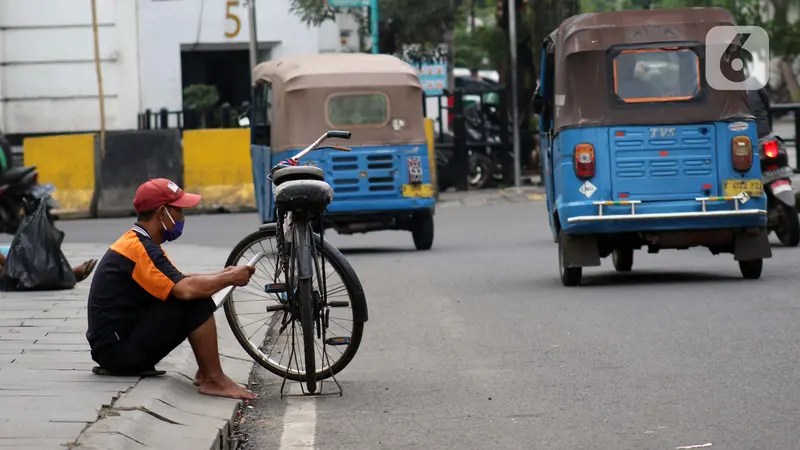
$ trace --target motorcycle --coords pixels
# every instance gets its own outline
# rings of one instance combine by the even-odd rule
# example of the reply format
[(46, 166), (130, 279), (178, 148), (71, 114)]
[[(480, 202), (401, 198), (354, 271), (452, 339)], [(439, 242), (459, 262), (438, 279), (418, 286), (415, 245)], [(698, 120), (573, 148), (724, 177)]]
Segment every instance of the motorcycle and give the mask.
[[(484, 150), (477, 151), (472, 147), (468, 147), (468, 176), (467, 178), (469, 190), (474, 190), (488, 187), (489, 182), (496, 176), (495, 172), (496, 168), (492, 159), (484, 153)], [(450, 159), (454, 156), (453, 144), (454, 142), (454, 137), (452, 133), (446, 132), (442, 134), (442, 142), (446, 145), (436, 149), (437, 173), (437, 178), (440, 191), (445, 191), (455, 183), (451, 178), (457, 175), (449, 170)], [(477, 142), (475, 139), (476, 135), (473, 129), (467, 128), (467, 132), (468, 138), (467, 142), (468, 146), (474, 146)]]
[(47, 216), (52, 224), (56, 218), (51, 211), (59, 208), (58, 204), (51, 194), (57, 189), (51, 184), (39, 184), (36, 166), (27, 167), (13, 167), (0, 174), (0, 233), (15, 234), (25, 215), (30, 214), (38, 200), (43, 200), (47, 208)]
[[(480, 189), (503, 184), (503, 157), (501, 145), (501, 129), (496, 105), (473, 103), (464, 108), (466, 139), (468, 150), (468, 185), (471, 190)], [(453, 182), (448, 175), (448, 164), (453, 155), (454, 135), (449, 130), (441, 135), (442, 147), (437, 148), (437, 167), (439, 190), (444, 191), (452, 186)], [(522, 154), (521, 168), (523, 173), (530, 168), (539, 166), (538, 136), (534, 135), (534, 147), (529, 154)], [(509, 158), (513, 160), (513, 149), (506, 149)], [(509, 123), (507, 132), (510, 137), (513, 131)]]
[[(474, 174), (486, 174), (483, 179), (476, 177), (476, 183), (481, 180), (481, 187), (492, 185), (502, 185), (504, 173), (503, 164), (504, 156), (513, 161), (513, 148), (506, 148), (506, 155), (503, 155), (501, 135), (502, 131), (500, 122), (498, 105), (486, 103), (482, 105), (474, 104), (465, 107), (464, 112), (468, 137), (476, 142), (484, 142), (495, 145), (488, 145), (474, 152), (474, 159), (477, 170), (471, 173), (471, 180)], [(524, 149), (521, 158), (520, 164), (523, 175), (531, 169), (539, 166), (538, 134), (534, 133), (532, 141), (533, 147), (528, 154)], [(506, 132), (510, 139), (513, 133), (512, 122), (509, 117)]]
[(783, 246), (794, 247), (800, 245), (800, 220), (796, 206), (796, 198), (791, 179), (794, 173), (788, 162), (788, 154), (783, 140), (778, 136), (771, 134), (759, 139), (759, 151), (762, 173), (762, 182), (765, 187), (768, 203), (768, 229), (775, 232)]

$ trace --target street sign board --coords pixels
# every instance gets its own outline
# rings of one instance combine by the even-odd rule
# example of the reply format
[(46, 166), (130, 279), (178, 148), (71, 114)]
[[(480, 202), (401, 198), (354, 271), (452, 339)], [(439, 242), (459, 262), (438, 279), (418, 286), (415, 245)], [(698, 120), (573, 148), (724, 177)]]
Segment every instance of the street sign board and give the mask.
[(428, 63), (422, 65), (422, 67), (414, 67), (417, 71), (421, 84), (426, 95), (433, 96), (442, 95), (447, 86), (448, 77), (447, 66), (445, 63), (426, 64)]
[(370, 0), (328, 0), (329, 6), (336, 8), (352, 8), (369, 7), (371, 2)]

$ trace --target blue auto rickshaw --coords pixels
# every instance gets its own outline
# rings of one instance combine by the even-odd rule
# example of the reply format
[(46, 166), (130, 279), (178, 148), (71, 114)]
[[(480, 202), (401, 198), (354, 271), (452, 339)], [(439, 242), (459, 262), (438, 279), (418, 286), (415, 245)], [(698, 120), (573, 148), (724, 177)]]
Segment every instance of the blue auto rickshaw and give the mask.
[(332, 149), (315, 150), (303, 159), (304, 164), (316, 166), (324, 171), (326, 180), (334, 190), (334, 198), (324, 215), (324, 226), (345, 235), (381, 230), (405, 230), (411, 232), (417, 250), (429, 250), (433, 244), (436, 197), (433, 177), (435, 161), (427, 142), (420, 81), (414, 69), (398, 58), (388, 55), (338, 53), (293, 56), (259, 64), (254, 71), (253, 106), (250, 119), (254, 177), (259, 214), (263, 223), (276, 221), (271, 184), (265, 177), (273, 165), (296, 154), (328, 129), (351, 131), (353, 137), (345, 143), (352, 149), (346, 153)]
[[(544, 183), (551, 230), (558, 245), (560, 276), (564, 286), (580, 285), (583, 267), (600, 266), (601, 259), (611, 255), (616, 271), (624, 272), (632, 270), (634, 250), (646, 247), (648, 252), (704, 246), (714, 254), (732, 253), (745, 279), (760, 278), (764, 258), (772, 257), (766, 229), (766, 198), (762, 187), (755, 121), (744, 90), (719, 91), (710, 86), (705, 68), (721, 62), (706, 60), (705, 38), (712, 26), (736, 24), (730, 11), (717, 8), (692, 8), (688, 9), (627, 11), (583, 14), (566, 19), (543, 43), (539, 86), (532, 103), (540, 117)], [(736, 58), (740, 49), (731, 44), (725, 57)]]

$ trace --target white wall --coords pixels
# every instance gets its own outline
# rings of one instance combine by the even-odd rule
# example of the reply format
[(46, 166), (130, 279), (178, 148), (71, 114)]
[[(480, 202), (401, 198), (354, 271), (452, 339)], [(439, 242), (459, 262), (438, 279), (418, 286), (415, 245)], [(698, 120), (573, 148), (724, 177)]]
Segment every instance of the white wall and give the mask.
[[(0, 132), (2, 132), (6, 127), (4, 111), (5, 109), (5, 103), (3, 102), (4, 96), (4, 66), (0, 65)], [(0, 27), (0, 63), (4, 62), (4, 30)], [(0, 20), (3, 16), (3, 8), (0, 4)], [(0, 23), (2, 23), (1, 19)]]
[[(91, 5), (87, 0), (0, 0), (0, 61), (6, 64), (0, 66), (0, 97), (4, 99), (0, 106), (0, 128), (6, 133), (25, 133), (90, 130), (99, 128), (99, 113), (97, 81), (94, 62)], [(105, 0), (97, 2), (101, 58), (104, 78), (106, 121), (109, 129), (134, 128), (139, 107), (135, 0)]]
[[(136, 129), (138, 113), (148, 109), (182, 109), (181, 47), (246, 49), (249, 41), (247, 0), (98, 0), (98, 18), (107, 129)], [(99, 130), (98, 93), (94, 62), (91, 8), (90, 0), (0, 0), (0, 128), (8, 134)], [(340, 26), (330, 20), (318, 28), (309, 28), (289, 11), (290, 0), (256, 0), (259, 51), (261, 58), (277, 58), (292, 54), (342, 50)], [(341, 26), (352, 31), (351, 40), (357, 50), (357, 25), (351, 18), (343, 17)], [(237, 34), (234, 20), (226, 17), (226, 6), (229, 2), (232, 6), (227, 10), (241, 21)]]
[[(197, 44), (198, 48), (206, 48), (210, 45), (223, 48), (247, 48), (249, 40), (249, 24), (247, 6), (244, 0), (139, 0), (139, 10), (142, 93), (141, 110), (149, 108), (155, 110), (165, 107), (172, 111), (182, 109), (181, 68), (181, 45), (190, 46)], [(260, 50), (271, 48), (271, 58), (300, 53), (319, 53), (322, 39), (331, 47), (335, 48), (339, 41), (335, 23), (326, 24), (324, 30), (308, 27), (289, 11), (290, 0), (257, 0), (256, 7), (257, 36)], [(226, 32), (233, 35), (237, 29), (234, 20), (226, 18), (226, 3), (232, 4), (229, 11), (238, 18), (242, 25), (234, 36), (226, 36)]]

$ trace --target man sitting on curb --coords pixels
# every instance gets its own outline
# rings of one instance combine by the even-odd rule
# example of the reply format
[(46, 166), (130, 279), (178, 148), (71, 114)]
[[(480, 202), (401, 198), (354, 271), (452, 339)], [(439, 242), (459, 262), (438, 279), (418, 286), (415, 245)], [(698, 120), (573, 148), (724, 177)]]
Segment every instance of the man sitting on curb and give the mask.
[(211, 295), (227, 286), (246, 286), (256, 269), (246, 266), (229, 267), (219, 273), (203, 275), (184, 275), (173, 265), (161, 247), (162, 242), (176, 240), (182, 233), (184, 222), (183, 209), (195, 207), (200, 202), (200, 195), (186, 193), (174, 183), (166, 179), (152, 179), (138, 187), (133, 203), (138, 215), (138, 223), (113, 244), (98, 264), (88, 299), (88, 324), (87, 339), (91, 347), (93, 360), (100, 364), (95, 373), (121, 375), (138, 375), (157, 374), (153, 367), (188, 337), (199, 367), (194, 382), (203, 394), (242, 399), (254, 398), (255, 394), (240, 386), (223, 373), (218, 352), (217, 331), (214, 315), (216, 307)]

